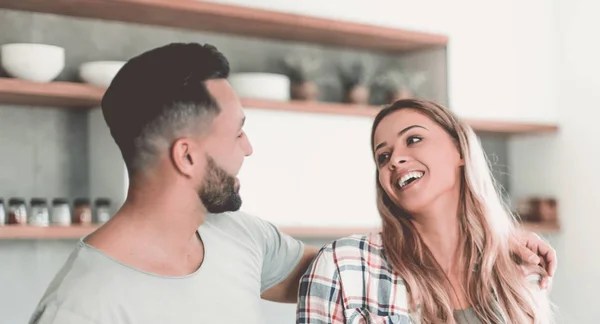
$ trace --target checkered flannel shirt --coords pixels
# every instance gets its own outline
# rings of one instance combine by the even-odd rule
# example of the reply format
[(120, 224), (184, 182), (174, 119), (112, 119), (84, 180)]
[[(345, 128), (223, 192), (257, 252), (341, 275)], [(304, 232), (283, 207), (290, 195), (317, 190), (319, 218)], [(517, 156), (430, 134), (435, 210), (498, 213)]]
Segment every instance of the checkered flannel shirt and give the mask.
[(333, 242), (322, 248), (305, 275), (300, 279), (299, 300), (297, 311), (297, 323), (324, 324), (365, 324), (369, 323), (386, 324), (412, 323), (408, 313), (408, 295), (406, 287), (401, 279), (393, 273), (390, 265), (383, 257), (383, 246), (381, 236), (377, 234), (350, 236)]

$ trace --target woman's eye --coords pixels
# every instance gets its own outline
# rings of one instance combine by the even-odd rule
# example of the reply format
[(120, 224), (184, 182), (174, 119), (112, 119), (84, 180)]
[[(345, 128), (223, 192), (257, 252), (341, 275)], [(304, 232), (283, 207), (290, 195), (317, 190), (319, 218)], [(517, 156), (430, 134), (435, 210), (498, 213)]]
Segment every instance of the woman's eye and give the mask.
[(381, 153), (380, 155), (379, 153), (377, 160), (380, 165), (386, 162), (389, 158), (389, 153)]
[(418, 136), (411, 136), (407, 138), (407, 145), (415, 144), (416, 143), (421, 141), (422, 139), (422, 137)]

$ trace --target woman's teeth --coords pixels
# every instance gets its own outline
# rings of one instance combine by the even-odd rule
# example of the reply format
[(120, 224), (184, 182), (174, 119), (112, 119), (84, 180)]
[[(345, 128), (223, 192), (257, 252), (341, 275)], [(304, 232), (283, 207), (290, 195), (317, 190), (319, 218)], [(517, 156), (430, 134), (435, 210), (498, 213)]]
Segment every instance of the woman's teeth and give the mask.
[(424, 174), (423, 172), (417, 171), (412, 171), (402, 176), (398, 182), (398, 187), (402, 188), (407, 185), (413, 181), (421, 178)]

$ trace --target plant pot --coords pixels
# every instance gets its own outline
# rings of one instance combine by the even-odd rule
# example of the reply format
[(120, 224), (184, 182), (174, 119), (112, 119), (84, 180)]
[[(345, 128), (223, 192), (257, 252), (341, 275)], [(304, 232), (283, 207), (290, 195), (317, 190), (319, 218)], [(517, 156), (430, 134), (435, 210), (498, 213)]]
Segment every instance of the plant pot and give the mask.
[(395, 91), (389, 93), (388, 98), (389, 103), (392, 103), (398, 100), (406, 99), (410, 99), (414, 98), (414, 94), (410, 89), (406, 87), (403, 87)]
[(291, 95), (292, 99), (298, 100), (311, 101), (316, 101), (319, 95), (319, 91), (318, 87), (315, 82), (309, 81), (298, 83), (293, 83), (291, 86)]
[(370, 94), (370, 90), (367, 86), (363, 85), (355, 85), (348, 90), (346, 94), (346, 101), (349, 103), (357, 104), (362, 105), (367, 105), (369, 101)]

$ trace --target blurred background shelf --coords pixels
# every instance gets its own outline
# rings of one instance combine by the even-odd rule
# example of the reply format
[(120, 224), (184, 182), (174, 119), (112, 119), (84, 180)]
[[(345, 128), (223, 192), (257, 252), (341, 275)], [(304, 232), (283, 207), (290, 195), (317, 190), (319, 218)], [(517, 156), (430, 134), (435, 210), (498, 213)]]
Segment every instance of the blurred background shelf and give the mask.
[(531, 231), (543, 234), (549, 234), (556, 233), (560, 232), (561, 228), (559, 223), (557, 222), (524, 222), (523, 224), (524, 228), (530, 231)]
[[(51, 226), (45, 227), (12, 225), (0, 226), (0, 239), (29, 239), (33, 240), (42, 239), (78, 239), (96, 230), (100, 226), (96, 225), (64, 226)], [(379, 228), (355, 227), (281, 227), (280, 230), (289, 235), (298, 238), (307, 238), (320, 239), (327, 238), (334, 239), (355, 234), (364, 234), (372, 232), (377, 232)], [(556, 223), (524, 223), (524, 227), (529, 230), (542, 234), (556, 233), (560, 231), (560, 226)]]
[(0, 0), (0, 8), (27, 11), (141, 24), (238, 35), (242, 36), (259, 37), (287, 41), (295, 41), (394, 52), (401, 52), (431, 48), (444, 47), (448, 41), (447, 36), (401, 29), (376, 26), (259, 9), (203, 1), (183, 0), (103, 0), (98, 1), (78, 0), (44, 1), (34, 0)]
[[(36, 105), (58, 107), (88, 109), (99, 105), (105, 89), (81, 83), (63, 82), (38, 83), (9, 78), (0, 78), (0, 104)], [(378, 113), (380, 107), (324, 102), (289, 101), (273, 101), (258, 99), (243, 98), (242, 103), (246, 108), (250, 108), (315, 113), (322, 113), (340, 115), (373, 117)], [(508, 134), (539, 133), (556, 132), (559, 128), (554, 124), (479, 120), (465, 119), (476, 131), (487, 133)]]
[(81, 83), (65, 82), (55, 82), (45, 83), (31, 82), (18, 79), (8, 78), (0, 78), (0, 104), (10, 104), (44, 106), (86, 109), (99, 105), (101, 99), (105, 89)]
[(99, 227), (94, 225), (66, 226), (51, 226), (45, 227), (21, 225), (7, 225), (5, 226), (0, 226), (0, 239), (78, 239), (94, 231)]

